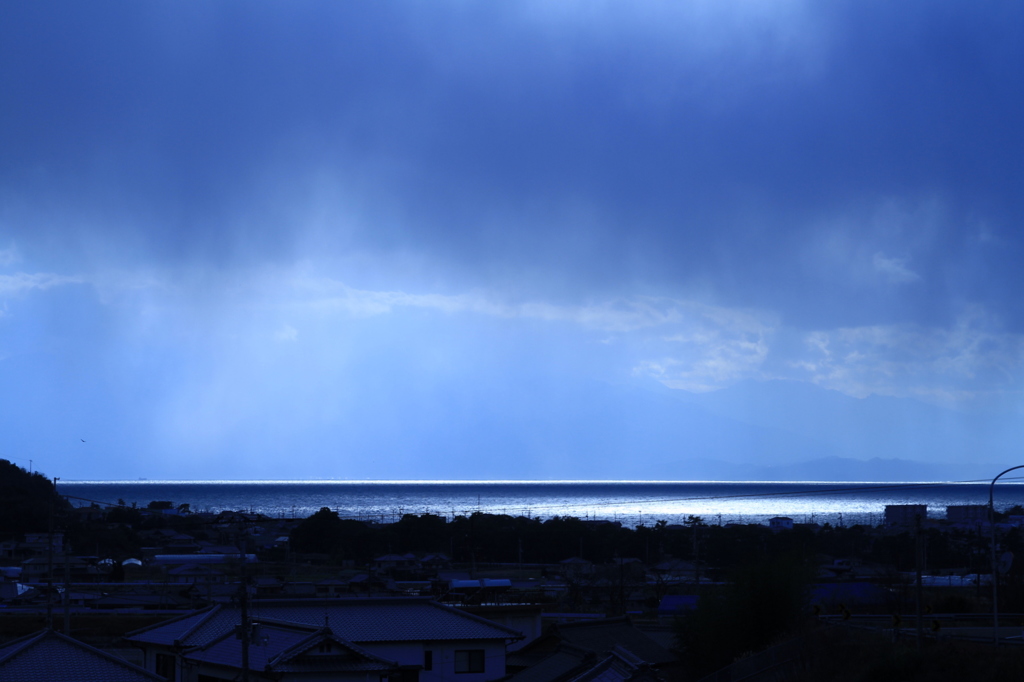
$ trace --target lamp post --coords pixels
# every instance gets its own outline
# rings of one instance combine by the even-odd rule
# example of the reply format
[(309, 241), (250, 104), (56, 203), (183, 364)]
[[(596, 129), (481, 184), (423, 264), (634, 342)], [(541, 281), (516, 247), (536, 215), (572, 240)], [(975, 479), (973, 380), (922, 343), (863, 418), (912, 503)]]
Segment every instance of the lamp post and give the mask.
[(990, 485), (989, 504), (989, 514), (991, 538), (991, 554), (993, 617), (993, 644), (998, 647), (999, 638), (998, 633), (998, 586), (996, 550), (996, 537), (994, 503), (994, 487), (998, 479), (1011, 471), (1024, 468), (1024, 465), (1018, 465), (1005, 470), (997, 475), (992, 481)]

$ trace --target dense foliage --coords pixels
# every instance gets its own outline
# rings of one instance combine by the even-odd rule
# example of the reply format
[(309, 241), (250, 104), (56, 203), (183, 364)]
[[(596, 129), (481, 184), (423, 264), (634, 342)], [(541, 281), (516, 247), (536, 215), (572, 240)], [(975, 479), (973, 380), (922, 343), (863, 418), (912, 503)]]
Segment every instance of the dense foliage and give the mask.
[(677, 638), (686, 658), (697, 672), (707, 672), (724, 666), (743, 653), (761, 649), (781, 636), (794, 631), (808, 616), (811, 584), (814, 577), (814, 563), (807, 557), (789, 554), (741, 566), (732, 571), (726, 584), (703, 592), (697, 607), (677, 623)]
[(48, 527), (51, 512), (62, 517), (71, 508), (65, 499), (59, 496), (52, 481), (38, 472), (31, 473), (7, 460), (0, 459), (0, 535), (7, 538), (19, 538), (27, 532), (45, 532)]

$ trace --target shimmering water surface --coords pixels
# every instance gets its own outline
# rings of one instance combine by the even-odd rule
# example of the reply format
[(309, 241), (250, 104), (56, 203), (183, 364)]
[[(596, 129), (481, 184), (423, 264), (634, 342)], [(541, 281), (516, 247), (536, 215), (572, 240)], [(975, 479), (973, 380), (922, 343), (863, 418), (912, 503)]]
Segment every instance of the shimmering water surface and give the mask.
[[(449, 517), (477, 511), (548, 518), (558, 515), (617, 520), (631, 526), (663, 519), (671, 523), (683, 522), (690, 514), (703, 517), (708, 523), (763, 522), (774, 516), (789, 516), (798, 522), (878, 524), (888, 504), (926, 504), (932, 517), (943, 518), (946, 505), (988, 504), (988, 483), (911, 483), (731, 482), (603, 482), (581, 481), (534, 482), (256, 481), (99, 481), (95, 482), (60, 482), (60, 491), (77, 504), (126, 502), (144, 506), (155, 499), (190, 504), (193, 511), (251, 510), (276, 517), (305, 517), (326, 506), (347, 517), (392, 521), (404, 513), (433, 513)], [(1024, 483), (1010, 482), (996, 486), (996, 509), (1024, 503)]]

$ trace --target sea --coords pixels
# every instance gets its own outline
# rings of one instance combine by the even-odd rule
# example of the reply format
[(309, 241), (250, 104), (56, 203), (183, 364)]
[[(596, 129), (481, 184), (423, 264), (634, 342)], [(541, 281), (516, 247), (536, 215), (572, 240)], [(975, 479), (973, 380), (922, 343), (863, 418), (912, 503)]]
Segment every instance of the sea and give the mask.
[[(145, 507), (152, 501), (171, 501), (175, 507), (186, 503), (192, 512), (251, 511), (277, 518), (304, 518), (326, 506), (342, 517), (389, 523), (406, 514), (434, 514), (450, 518), (475, 512), (546, 518), (570, 516), (588, 520), (613, 520), (630, 527), (664, 521), (674, 525), (696, 515), (709, 524), (762, 523), (775, 516), (788, 516), (798, 523), (880, 525), (886, 505), (924, 504), (931, 518), (944, 518), (946, 506), (988, 504), (989, 482), (918, 483), (646, 481), (353, 481), (331, 480), (283, 481), (184, 481), (142, 480), (134, 481), (60, 481), (58, 490), (76, 506), (125, 504)], [(1024, 481), (1012, 480), (995, 485), (994, 498), (997, 511), (1024, 504)]]

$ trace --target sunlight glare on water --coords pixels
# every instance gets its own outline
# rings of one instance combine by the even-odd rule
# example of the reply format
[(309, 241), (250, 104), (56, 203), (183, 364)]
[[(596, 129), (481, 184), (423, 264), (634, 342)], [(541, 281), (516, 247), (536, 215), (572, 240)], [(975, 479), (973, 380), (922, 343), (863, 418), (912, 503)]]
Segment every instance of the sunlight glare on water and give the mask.
[[(404, 514), (464, 515), (479, 512), (537, 517), (574, 516), (585, 519), (618, 521), (630, 526), (662, 520), (682, 524), (690, 515), (702, 517), (706, 523), (763, 523), (773, 516), (788, 516), (798, 522), (879, 524), (887, 504), (926, 504), (932, 517), (943, 518), (946, 505), (987, 504), (988, 485), (983, 483), (906, 484), (770, 482), (418, 481), (97, 481), (93, 482), (61, 482), (59, 490), (77, 505), (127, 503), (144, 507), (152, 500), (168, 500), (177, 505), (188, 502), (192, 511), (250, 510), (274, 517), (303, 518), (326, 506), (343, 516), (390, 523)], [(1024, 503), (1024, 484), (1002, 482), (997, 488), (997, 509)]]

